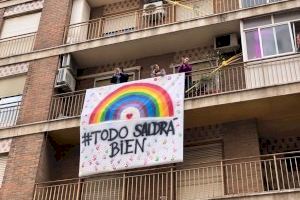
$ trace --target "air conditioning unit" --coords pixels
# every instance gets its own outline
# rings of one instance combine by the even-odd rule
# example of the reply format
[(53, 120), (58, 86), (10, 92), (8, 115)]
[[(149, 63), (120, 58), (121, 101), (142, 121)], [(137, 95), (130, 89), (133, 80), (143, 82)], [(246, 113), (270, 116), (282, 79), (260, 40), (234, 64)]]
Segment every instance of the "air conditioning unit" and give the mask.
[(75, 91), (76, 81), (73, 75), (70, 71), (70, 68), (69, 68), (65, 67), (67, 68), (62, 68), (58, 69), (58, 75), (57, 73), (55, 88), (61, 88), (62, 90), (70, 92), (71, 91)]
[(72, 67), (72, 61), (71, 54), (66, 54), (62, 56), (62, 62), (61, 67)]
[(143, 16), (145, 17), (154, 16), (153, 18), (154, 20), (156, 16), (157, 18), (155, 19), (160, 19), (165, 15), (165, 11), (163, 7), (163, 1), (155, 1), (157, 2), (148, 3), (144, 4), (143, 9)]
[(76, 64), (75, 63), (71, 55), (72, 54), (66, 54), (62, 56), (61, 67), (62, 68), (68, 68), (70, 69), (72, 74), (75, 76), (77, 76)]
[(214, 49), (218, 51), (226, 53), (229, 52), (239, 49), (240, 45), (239, 47), (238, 41), (238, 37), (236, 33), (231, 33), (233, 34), (229, 34), (215, 37), (214, 42)]

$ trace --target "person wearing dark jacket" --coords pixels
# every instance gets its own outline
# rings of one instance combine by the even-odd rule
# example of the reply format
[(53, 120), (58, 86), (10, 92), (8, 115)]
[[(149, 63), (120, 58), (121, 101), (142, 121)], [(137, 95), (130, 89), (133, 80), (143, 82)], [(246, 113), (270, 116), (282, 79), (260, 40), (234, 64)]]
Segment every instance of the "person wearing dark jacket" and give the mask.
[(189, 63), (189, 58), (187, 57), (182, 57), (182, 62), (180, 66), (179, 67), (178, 72), (181, 73), (185, 73), (185, 91), (189, 89), (191, 86), (192, 88), (192, 79), (191, 75), (192, 67)]
[(184, 73), (182, 72), (186, 73), (186, 75), (191, 73), (188, 73), (192, 71), (192, 67), (189, 63), (189, 58), (187, 57), (183, 57), (182, 60), (182, 62), (180, 66), (179, 67), (179, 73)]
[(128, 74), (124, 73), (123, 70), (122, 70), (119, 68), (115, 68), (115, 72), (112, 77), (111, 79), (111, 83), (115, 84), (127, 82), (129, 77)]

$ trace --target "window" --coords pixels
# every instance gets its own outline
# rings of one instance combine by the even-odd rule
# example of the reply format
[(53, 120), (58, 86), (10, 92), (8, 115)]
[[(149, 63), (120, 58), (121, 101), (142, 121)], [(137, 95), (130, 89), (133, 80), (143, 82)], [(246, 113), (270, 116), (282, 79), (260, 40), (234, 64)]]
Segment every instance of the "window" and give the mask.
[[(288, 14), (285, 12), (276, 13), (271, 15), (262, 16), (243, 20), (243, 24), (242, 28), (244, 29), (243, 34), (241, 34), (244, 54), (247, 55), (247, 60), (251, 60), (261, 58), (269, 57), (283, 54), (292, 53), (296, 51), (300, 52), (300, 14), (299, 10), (295, 10), (297, 11), (292, 11)], [(298, 45), (297, 42), (297, 34), (298, 36)]]
[(284, 53), (293, 51), (293, 47), (292, 42), (288, 42), (291, 41), (292, 41), (290, 31), (288, 25), (279, 25), (274, 28), (275, 30), (276, 41), (278, 49), (278, 53)]
[(281, 1), (282, 0), (242, 0), (242, 7), (245, 8), (257, 6), (265, 4), (270, 3)]
[(293, 23), (293, 31), (294, 43), (297, 51), (300, 52), (300, 21), (297, 21)]
[(261, 54), (260, 43), (258, 30), (256, 30), (252, 31), (246, 32), (246, 40), (248, 56), (248, 59), (252, 59), (261, 58)]
[(267, 57), (292, 52), (294, 51), (294, 47), (290, 25), (291, 24), (285, 23), (287, 24), (282, 24), (273, 26), (257, 28), (250, 30), (245, 31), (245, 36), (247, 51), (248, 60), (255, 59), (263, 57)]

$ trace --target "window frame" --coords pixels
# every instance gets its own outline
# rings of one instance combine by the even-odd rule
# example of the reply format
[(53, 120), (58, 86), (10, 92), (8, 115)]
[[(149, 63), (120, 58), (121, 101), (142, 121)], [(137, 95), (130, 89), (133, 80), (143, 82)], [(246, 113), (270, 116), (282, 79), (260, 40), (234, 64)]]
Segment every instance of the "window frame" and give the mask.
[(295, 23), (299, 23), (300, 26), (300, 19), (297, 20), (294, 20), (290, 21), (291, 25), (292, 32), (293, 36), (293, 41), (295, 48), (295, 52), (298, 53), (300, 52), (298, 51), (297, 50), (297, 42), (296, 35), (297, 37), (296, 32), (296, 30)]
[(262, 6), (273, 3), (278, 3), (279, 1), (266, 0), (266, 3), (257, 4), (252, 6), (245, 6), (244, 8), (243, 4), (244, 6), (244, 1), (246, 0), (240, 0), (240, 4), (243, 9), (254, 8), (255, 7)]
[[(264, 15), (266, 16), (270, 16), (271, 20), (271, 24), (263, 25), (258, 26), (249, 28), (244, 28), (244, 22), (242, 19), (240, 22), (241, 40), (242, 44), (243, 58), (244, 61), (256, 61), (264, 59), (273, 58), (280, 56), (292, 55), (298, 53), (297, 51), (294, 34), (295, 30), (294, 29), (294, 25), (295, 21), (300, 23), (300, 18), (276, 23), (274, 21), (274, 16), (273, 14), (271, 15)], [(288, 25), (288, 28), (290, 36), (292, 48), (292, 52), (280, 53), (278, 53), (278, 49), (277, 38), (275, 31), (275, 27), (281, 25)], [(261, 58), (257, 58), (249, 59), (248, 57), (248, 53), (246, 39), (246, 32), (253, 31), (254, 31), (256, 30), (258, 31), (259, 39), (260, 44)], [(273, 55), (265, 56), (263, 50), (262, 46), (261, 33), (261, 29), (265, 28), (269, 28), (271, 27), (273, 28), (274, 40), (275, 38), (276, 51), (277, 53)]]

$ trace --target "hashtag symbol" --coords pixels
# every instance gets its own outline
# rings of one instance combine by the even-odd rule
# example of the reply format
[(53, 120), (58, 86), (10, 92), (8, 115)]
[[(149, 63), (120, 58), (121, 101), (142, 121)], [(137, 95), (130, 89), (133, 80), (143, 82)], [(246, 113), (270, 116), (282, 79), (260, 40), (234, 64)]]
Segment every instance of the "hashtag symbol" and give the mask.
[(90, 144), (91, 139), (92, 141), (92, 135), (89, 133), (84, 133), (84, 135), (82, 137), (82, 142), (84, 145), (85, 146), (89, 146)]

